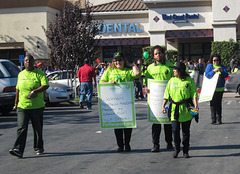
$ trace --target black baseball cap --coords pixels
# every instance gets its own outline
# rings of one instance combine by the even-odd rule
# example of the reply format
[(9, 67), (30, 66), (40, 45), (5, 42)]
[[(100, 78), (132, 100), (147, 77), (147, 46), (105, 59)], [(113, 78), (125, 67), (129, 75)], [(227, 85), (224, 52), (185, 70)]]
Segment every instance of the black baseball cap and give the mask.
[(172, 68), (177, 69), (181, 71), (185, 71), (186, 69), (186, 67), (184, 63), (182, 62), (178, 62), (173, 66), (169, 66)]
[(113, 59), (115, 59), (119, 58), (123, 59), (124, 57), (123, 53), (119, 52), (115, 52), (113, 55)]

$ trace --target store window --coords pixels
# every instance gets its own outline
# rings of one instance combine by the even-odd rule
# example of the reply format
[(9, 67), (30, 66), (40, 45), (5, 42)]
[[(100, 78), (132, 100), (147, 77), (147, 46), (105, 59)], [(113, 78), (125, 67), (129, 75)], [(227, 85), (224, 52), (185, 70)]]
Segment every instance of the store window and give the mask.
[(106, 46), (102, 48), (103, 54), (103, 59), (104, 61), (112, 58), (114, 53), (117, 52), (117, 47), (115, 46)]
[(19, 65), (20, 65), (19, 60), (19, 55), (25, 55), (25, 53), (24, 49), (2, 49), (4, 50), (0, 50), (0, 59), (6, 59), (11, 60), (14, 64)]
[(211, 52), (211, 42), (204, 42), (202, 43), (180, 43), (179, 46), (179, 58), (180, 60), (184, 60), (188, 58), (197, 62), (199, 58), (204, 58), (205, 60), (205, 61), (209, 59)]
[(142, 58), (142, 48), (146, 46), (122, 46), (122, 51), (129, 63), (133, 63), (135, 61), (140, 58)]

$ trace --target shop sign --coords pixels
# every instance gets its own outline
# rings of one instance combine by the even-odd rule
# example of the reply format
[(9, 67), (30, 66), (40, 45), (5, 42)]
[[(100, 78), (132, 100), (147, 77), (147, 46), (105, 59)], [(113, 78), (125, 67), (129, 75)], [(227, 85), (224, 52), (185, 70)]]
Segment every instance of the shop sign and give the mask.
[(199, 19), (199, 14), (193, 14), (191, 15), (187, 13), (181, 15), (173, 14), (162, 14), (163, 21), (164, 20), (172, 20), (173, 23), (187, 23), (189, 22), (188, 19)]
[(139, 33), (144, 31), (142, 30), (140, 30), (139, 27), (139, 23), (106, 23), (108, 24), (103, 24), (99, 26), (100, 31), (101, 35), (103, 33), (121, 33), (123, 32), (128, 33), (132, 32), (135, 33)]

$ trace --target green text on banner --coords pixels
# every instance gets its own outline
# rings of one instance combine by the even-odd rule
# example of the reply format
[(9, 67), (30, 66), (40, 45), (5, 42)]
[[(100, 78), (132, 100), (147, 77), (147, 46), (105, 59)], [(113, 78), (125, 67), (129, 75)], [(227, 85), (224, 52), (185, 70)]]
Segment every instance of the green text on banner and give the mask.
[(168, 80), (160, 80), (148, 79), (148, 87), (150, 90), (149, 94), (148, 95), (148, 122), (160, 124), (168, 124), (172, 123), (169, 121), (168, 115), (161, 112), (164, 96), (165, 89), (167, 85)]
[(133, 86), (133, 82), (122, 82), (115, 85), (111, 83), (102, 83), (98, 84), (98, 101), (99, 107), (100, 127), (103, 128), (109, 129), (120, 128), (136, 128), (136, 121), (135, 104)]
[(199, 101), (199, 103), (204, 102), (211, 101), (214, 93), (216, 89), (217, 81), (218, 83), (219, 73), (215, 73), (213, 77), (210, 79), (209, 79), (204, 75), (206, 74), (204, 74), (202, 86), (200, 95), (198, 103)]

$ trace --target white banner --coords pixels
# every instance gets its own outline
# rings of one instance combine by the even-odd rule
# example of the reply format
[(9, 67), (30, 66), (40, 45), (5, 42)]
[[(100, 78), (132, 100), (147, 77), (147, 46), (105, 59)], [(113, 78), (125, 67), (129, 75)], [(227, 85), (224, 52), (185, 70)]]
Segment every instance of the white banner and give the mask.
[(99, 107), (100, 127), (103, 128), (108, 128), (112, 129), (117, 128), (136, 128), (136, 122), (135, 103), (133, 87), (133, 82), (122, 82), (115, 85), (111, 83), (102, 83), (98, 84), (98, 101)]
[(163, 102), (165, 89), (167, 84), (168, 80), (160, 80), (148, 79), (148, 87), (150, 91), (148, 95), (148, 122), (160, 124), (170, 124), (169, 119), (167, 114), (163, 114), (161, 110), (162, 110), (162, 106)]
[(215, 73), (213, 77), (210, 79), (209, 79), (205, 76), (205, 72), (204, 74), (203, 81), (200, 95), (198, 103), (199, 101), (199, 103), (204, 102), (211, 101), (213, 96), (216, 89), (217, 84), (219, 76), (219, 73)]
[(191, 78), (193, 78), (196, 84), (197, 84), (198, 80), (199, 72), (194, 70), (189, 70), (189, 74)]

